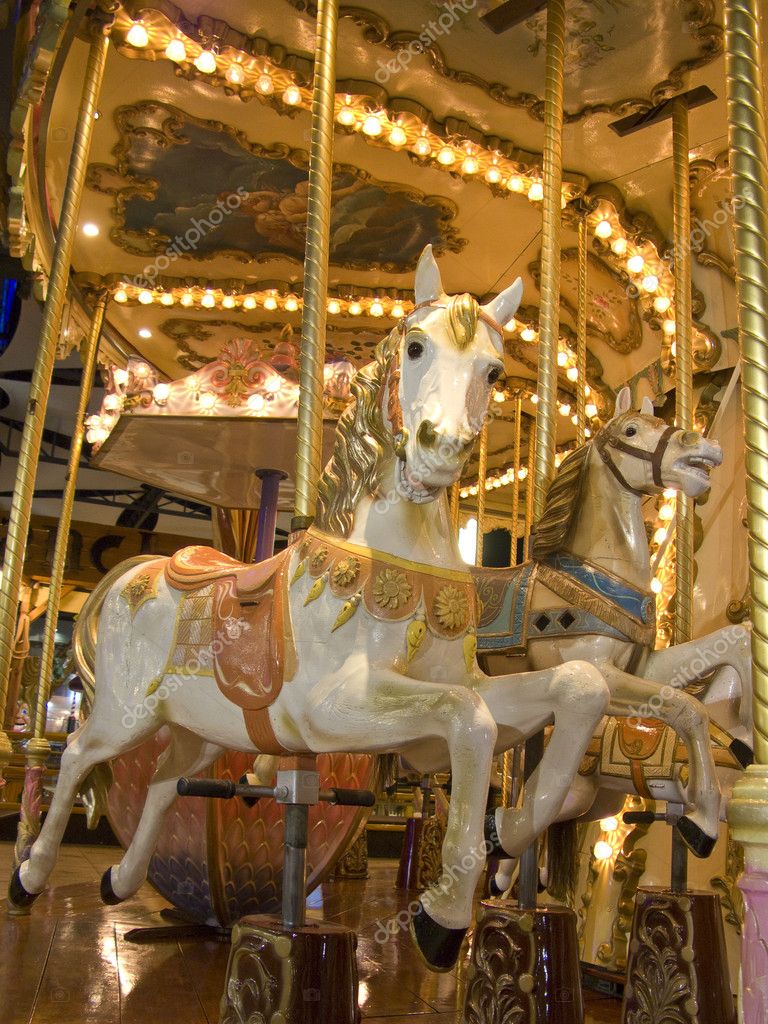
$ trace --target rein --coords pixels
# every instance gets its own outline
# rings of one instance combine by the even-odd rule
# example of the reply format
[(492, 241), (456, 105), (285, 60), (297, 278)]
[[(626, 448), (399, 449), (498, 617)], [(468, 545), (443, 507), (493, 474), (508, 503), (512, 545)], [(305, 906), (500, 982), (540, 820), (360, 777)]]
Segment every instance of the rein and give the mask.
[(645, 497), (645, 492), (631, 486), (617, 464), (612, 459), (610, 453), (611, 448), (642, 461), (648, 461), (651, 465), (653, 482), (659, 487), (663, 488), (661, 471), (663, 459), (672, 436), (679, 430), (676, 426), (670, 425), (665, 428), (661, 435), (653, 452), (634, 447), (621, 439), (607, 432), (600, 432), (593, 442), (602, 461), (611, 472), (624, 489), (640, 497)]

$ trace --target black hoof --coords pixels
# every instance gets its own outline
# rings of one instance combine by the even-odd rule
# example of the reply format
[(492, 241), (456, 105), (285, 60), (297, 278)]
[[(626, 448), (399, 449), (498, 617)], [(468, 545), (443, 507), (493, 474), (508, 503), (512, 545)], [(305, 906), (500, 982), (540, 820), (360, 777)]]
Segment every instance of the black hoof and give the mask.
[(467, 929), (451, 929), (440, 925), (431, 918), (419, 902), (419, 908), (410, 925), (412, 936), (426, 964), (431, 971), (446, 972), (452, 969), (458, 958)]
[(110, 867), (104, 873), (101, 880), (100, 890), (100, 894), (102, 902), (111, 906), (117, 905), (123, 902), (123, 898), (118, 896), (113, 890), (111, 882), (111, 874), (112, 868)]
[(730, 750), (742, 766), (745, 769), (754, 763), (754, 754), (751, 748), (745, 743), (735, 738), (730, 744)]
[(503, 849), (497, 832), (495, 812), (487, 813), (484, 822), (484, 838), (486, 842), (486, 856), (493, 857), (499, 857), (505, 859), (511, 859), (509, 854)]
[(710, 856), (717, 840), (709, 836), (694, 822), (685, 815), (678, 820), (676, 827), (680, 836), (687, 847), (695, 856), (702, 859)]
[(490, 876), (488, 887), (490, 897), (495, 898), (501, 898), (507, 890), (500, 887), (496, 881), (495, 874)]
[(21, 910), (26, 910), (31, 906), (40, 894), (27, 892), (22, 883), (20, 877), (20, 866), (14, 870), (9, 883), (8, 892), (8, 898), (9, 902), (14, 909)]

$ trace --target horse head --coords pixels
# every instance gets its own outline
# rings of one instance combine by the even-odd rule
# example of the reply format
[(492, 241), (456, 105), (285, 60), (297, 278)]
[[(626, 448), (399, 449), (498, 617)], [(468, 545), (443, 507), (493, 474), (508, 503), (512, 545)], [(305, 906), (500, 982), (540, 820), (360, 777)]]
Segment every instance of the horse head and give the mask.
[(420, 503), (430, 501), (459, 478), (483, 425), (492, 388), (504, 373), (502, 329), (516, 311), (523, 293), (520, 278), (483, 307), (470, 294), (446, 295), (431, 246), (427, 246), (420, 257), (415, 277), (415, 309), (401, 320), (395, 331), (386, 381), (386, 395), (383, 402), (384, 422), (391, 436), (396, 459), (396, 486), (402, 497)]
[(625, 387), (618, 394), (614, 416), (595, 436), (593, 444), (602, 461), (625, 489), (640, 495), (653, 495), (668, 488), (683, 492), (690, 497), (699, 497), (710, 488), (710, 470), (722, 464), (723, 456), (719, 443), (707, 440), (698, 432), (670, 426), (654, 415), (652, 402), (645, 397), (639, 412), (630, 411), (630, 390)]

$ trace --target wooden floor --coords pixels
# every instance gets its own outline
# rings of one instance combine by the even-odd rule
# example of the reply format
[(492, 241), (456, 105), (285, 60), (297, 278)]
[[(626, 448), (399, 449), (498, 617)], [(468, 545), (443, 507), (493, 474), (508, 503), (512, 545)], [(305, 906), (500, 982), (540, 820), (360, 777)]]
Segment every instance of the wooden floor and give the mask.
[[(216, 1024), (228, 953), (227, 942), (182, 940), (137, 944), (125, 940), (132, 928), (163, 925), (159, 913), (168, 903), (149, 886), (118, 908), (105, 908), (97, 892), (102, 871), (118, 859), (119, 850), (104, 847), (64, 846), (49, 890), (38, 899), (28, 917), (0, 916), (0, 1024), (156, 1024)], [(462, 963), (453, 974), (441, 975), (429, 973), (415, 956), (406, 930), (384, 945), (376, 941), (378, 923), (395, 915), (408, 902), (394, 890), (395, 862), (372, 861), (368, 881), (325, 884), (322, 893), (322, 915), (354, 928), (359, 934), (360, 1005), (367, 1024), (459, 1024)], [(589, 1024), (616, 1024), (620, 1016), (620, 1002), (586, 992)], [(4, 842), (0, 846), (0, 882), (4, 889), (11, 871), (12, 846)]]

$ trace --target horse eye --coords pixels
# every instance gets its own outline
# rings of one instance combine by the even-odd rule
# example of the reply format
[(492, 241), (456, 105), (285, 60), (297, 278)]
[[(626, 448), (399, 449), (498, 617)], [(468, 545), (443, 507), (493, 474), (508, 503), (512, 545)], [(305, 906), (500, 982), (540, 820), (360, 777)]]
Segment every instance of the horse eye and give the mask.
[(628, 426), (625, 431), (625, 435), (629, 437), (635, 436), (637, 432), (637, 428), (634, 426)]
[(408, 344), (407, 353), (410, 359), (417, 359), (424, 353), (424, 347), (422, 343), (418, 341), (412, 341)]
[(488, 384), (491, 385), (495, 384), (499, 379), (501, 375), (501, 368), (497, 367), (494, 367), (489, 370), (487, 377)]

